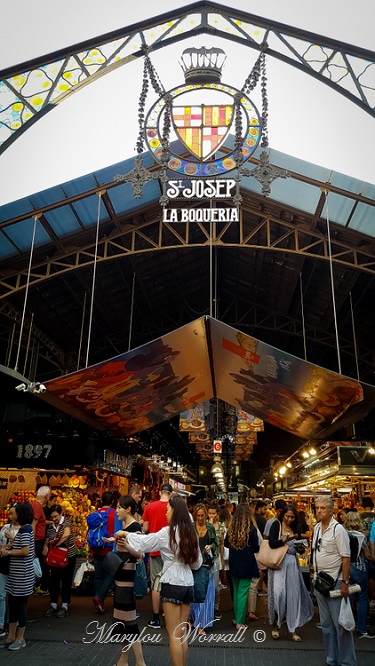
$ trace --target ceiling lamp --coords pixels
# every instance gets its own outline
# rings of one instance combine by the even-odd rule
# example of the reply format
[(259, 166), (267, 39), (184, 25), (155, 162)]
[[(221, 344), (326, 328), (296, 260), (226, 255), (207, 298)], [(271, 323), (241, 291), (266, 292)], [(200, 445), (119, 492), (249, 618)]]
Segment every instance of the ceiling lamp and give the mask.
[(315, 448), (311, 448), (309, 451), (309, 453), (311, 456), (315, 456), (316, 454), (317, 453)]
[(222, 467), (220, 463), (216, 462), (215, 462), (210, 471), (211, 473), (215, 475), (216, 472), (220, 472), (222, 471)]
[(286, 461), (286, 467), (289, 469), (293, 468), (292, 467), (292, 463), (288, 461), (287, 463)]
[(371, 446), (370, 448), (369, 446), (368, 452), (373, 455), (375, 455), (375, 448)]
[(286, 466), (282, 466), (279, 470), (279, 474), (282, 475), (284, 475), (287, 470)]
[(303, 451), (302, 455), (304, 459), (305, 457), (305, 459), (309, 458), (309, 453), (307, 451)]

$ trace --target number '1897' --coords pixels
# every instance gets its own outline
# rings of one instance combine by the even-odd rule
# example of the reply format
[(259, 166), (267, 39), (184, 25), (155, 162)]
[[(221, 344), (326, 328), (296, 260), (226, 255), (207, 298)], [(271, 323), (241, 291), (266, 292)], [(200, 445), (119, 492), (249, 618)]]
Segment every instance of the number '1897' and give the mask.
[(52, 448), (52, 445), (36, 445), (29, 444), (25, 445), (17, 445), (17, 458), (38, 458), (43, 457), (44, 459), (48, 458)]

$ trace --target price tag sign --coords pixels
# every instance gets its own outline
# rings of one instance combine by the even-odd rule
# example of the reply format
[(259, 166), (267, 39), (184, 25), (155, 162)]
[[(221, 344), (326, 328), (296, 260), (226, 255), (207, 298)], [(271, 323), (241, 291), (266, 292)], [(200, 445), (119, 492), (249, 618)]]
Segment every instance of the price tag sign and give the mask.
[(214, 453), (218, 453), (221, 454), (222, 452), (222, 444), (221, 440), (214, 440), (213, 443), (213, 449)]

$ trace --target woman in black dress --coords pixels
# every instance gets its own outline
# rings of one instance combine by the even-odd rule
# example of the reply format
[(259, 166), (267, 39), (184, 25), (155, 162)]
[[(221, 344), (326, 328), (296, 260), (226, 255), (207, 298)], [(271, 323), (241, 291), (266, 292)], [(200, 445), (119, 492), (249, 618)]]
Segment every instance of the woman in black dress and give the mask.
[[(139, 635), (139, 629), (136, 617), (136, 604), (134, 594), (134, 582), (137, 560), (118, 542), (116, 545), (117, 552), (123, 557), (123, 562), (117, 570), (115, 576), (113, 623), (121, 623), (124, 625), (123, 632), (128, 635)], [(122, 522), (123, 529), (130, 533), (141, 532), (141, 526), (134, 518), (136, 511), (136, 504), (133, 498), (128, 495), (119, 498), (116, 511), (118, 517)], [(146, 666), (144, 661), (141, 642), (135, 640), (132, 644), (132, 648), (136, 659), (136, 666)], [(124, 642), (125, 651), (122, 652), (116, 666), (127, 666), (128, 662), (128, 651)], [(114, 633), (116, 634), (120, 633), (121, 624), (118, 624), (115, 628)]]

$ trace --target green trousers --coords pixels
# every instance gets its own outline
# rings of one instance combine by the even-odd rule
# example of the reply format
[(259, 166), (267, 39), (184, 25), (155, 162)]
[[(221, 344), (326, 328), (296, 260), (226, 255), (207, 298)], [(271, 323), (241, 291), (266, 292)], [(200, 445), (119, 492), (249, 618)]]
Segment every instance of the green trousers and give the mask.
[(245, 624), (246, 614), (247, 612), (248, 594), (251, 582), (251, 579), (247, 579), (237, 578), (232, 575), (233, 587), (233, 594), (234, 616), (237, 624)]

